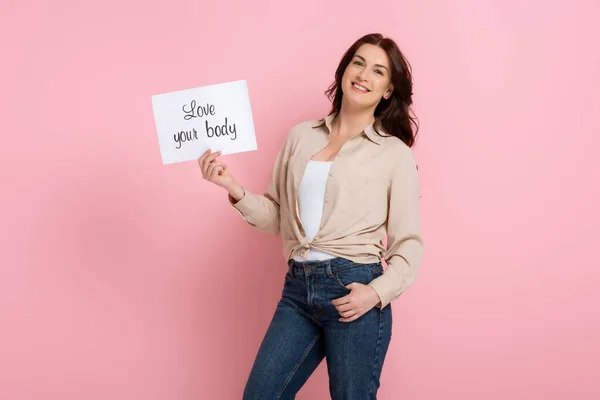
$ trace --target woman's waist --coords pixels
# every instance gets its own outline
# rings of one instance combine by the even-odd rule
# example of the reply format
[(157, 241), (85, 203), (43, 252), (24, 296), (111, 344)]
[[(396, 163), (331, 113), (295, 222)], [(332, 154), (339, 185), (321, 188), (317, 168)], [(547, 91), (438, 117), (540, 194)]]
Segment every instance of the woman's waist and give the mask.
[(382, 263), (379, 258), (372, 262), (359, 262), (343, 257), (338, 256), (336, 257), (324, 260), (311, 260), (299, 261), (293, 258), (288, 260), (288, 265), (293, 275), (327, 274), (334, 274), (346, 270), (357, 268), (362, 268), (377, 269), (382, 267)]
[(346, 258), (360, 262), (371, 262), (376, 258), (380, 258), (385, 250), (385, 247), (381, 244), (381, 239), (371, 238), (365, 238), (361, 241), (356, 239), (351, 239), (347, 238), (330, 240), (317, 237), (313, 240), (301, 239), (283, 239), (283, 246), (290, 258), (297, 256), (305, 258), (312, 253), (315, 254), (319, 253), (334, 256)]

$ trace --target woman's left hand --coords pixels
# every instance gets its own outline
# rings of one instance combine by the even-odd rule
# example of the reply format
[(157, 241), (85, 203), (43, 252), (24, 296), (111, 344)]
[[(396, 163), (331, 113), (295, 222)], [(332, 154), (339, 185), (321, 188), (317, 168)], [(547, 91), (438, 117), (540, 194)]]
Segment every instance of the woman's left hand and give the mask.
[(350, 322), (359, 318), (381, 302), (378, 295), (373, 287), (356, 282), (355, 282), (345, 286), (352, 291), (347, 296), (332, 300), (332, 302), (342, 317), (339, 321), (343, 322)]

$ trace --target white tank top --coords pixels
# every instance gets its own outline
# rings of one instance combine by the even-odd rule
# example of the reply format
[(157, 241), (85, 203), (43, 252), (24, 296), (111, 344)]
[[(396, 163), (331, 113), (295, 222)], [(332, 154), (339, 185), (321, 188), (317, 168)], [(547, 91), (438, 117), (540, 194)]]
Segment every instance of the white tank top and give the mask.
[[(301, 183), (298, 190), (298, 206), (300, 219), (305, 229), (307, 239), (312, 240), (320, 229), (321, 220), (323, 212), (326, 185), (332, 162), (319, 161), (309, 160)], [(324, 260), (334, 258), (334, 256), (311, 248), (306, 257), (296, 256), (293, 258), (297, 261)]]

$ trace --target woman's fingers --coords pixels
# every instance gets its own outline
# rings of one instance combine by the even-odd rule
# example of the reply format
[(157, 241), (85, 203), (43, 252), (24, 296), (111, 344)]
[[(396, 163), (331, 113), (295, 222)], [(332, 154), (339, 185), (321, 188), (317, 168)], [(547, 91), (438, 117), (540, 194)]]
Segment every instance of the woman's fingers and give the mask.
[(343, 304), (335, 307), (340, 312), (351, 310), (353, 307), (353, 305), (349, 303), (345, 303), (347, 304)]
[(223, 165), (218, 165), (212, 164), (212, 169), (211, 169), (209, 177), (212, 182), (216, 182), (218, 180), (218, 176), (221, 174), (224, 169), (222, 166)]
[(340, 312), (340, 316), (344, 318), (350, 318), (359, 313), (355, 310), (348, 310), (350, 311)]
[(208, 176), (208, 168), (211, 163), (213, 163), (216, 158), (220, 155), (221, 155), (221, 152), (215, 152), (213, 153), (209, 150), (203, 154), (198, 161), (200, 165), (202, 172), (205, 177)]
[(206, 167), (205, 177), (207, 180), (212, 181), (212, 173), (215, 168), (218, 165), (215, 163), (211, 163)]
[(225, 169), (224, 165), (222, 163), (215, 161), (208, 165), (205, 177), (205, 179), (210, 180), (208, 181), (215, 182), (217, 179), (218, 175), (220, 175)]
[(215, 162), (216, 158), (220, 155), (220, 152), (214, 152), (216, 153), (212, 153), (212, 154), (205, 158), (204, 162), (205, 168), (208, 168), (211, 164)]
[(198, 164), (204, 176), (206, 168), (205, 167), (205, 161), (210, 154), (211, 154), (211, 150), (210, 149), (203, 153), (202, 155), (198, 160)]

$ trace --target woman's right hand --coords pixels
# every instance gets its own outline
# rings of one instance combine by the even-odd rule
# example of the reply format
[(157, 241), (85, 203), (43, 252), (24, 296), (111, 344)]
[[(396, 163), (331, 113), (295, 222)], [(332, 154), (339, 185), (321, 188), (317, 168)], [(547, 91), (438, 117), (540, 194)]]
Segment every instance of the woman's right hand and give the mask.
[(221, 155), (221, 152), (213, 152), (209, 149), (198, 159), (198, 163), (202, 172), (203, 178), (208, 181), (226, 189), (235, 200), (239, 200), (243, 195), (243, 189), (239, 183), (234, 178), (227, 166), (227, 165), (217, 160), (217, 157)]

